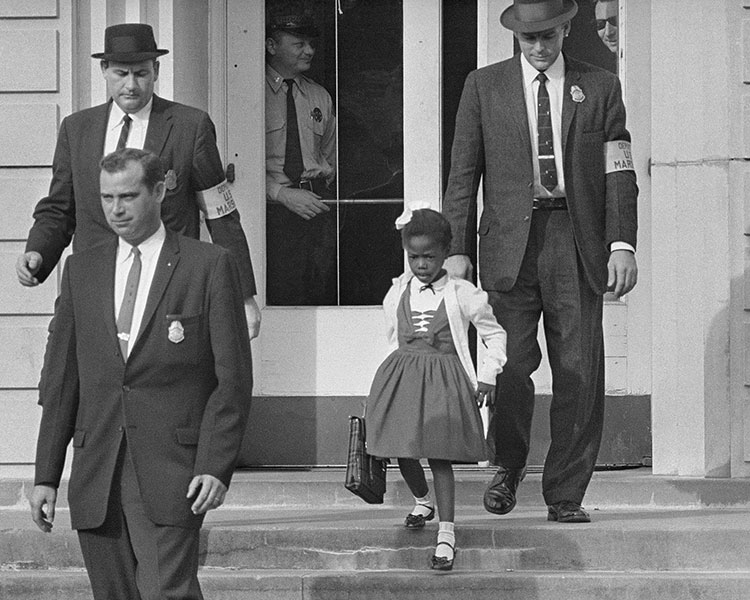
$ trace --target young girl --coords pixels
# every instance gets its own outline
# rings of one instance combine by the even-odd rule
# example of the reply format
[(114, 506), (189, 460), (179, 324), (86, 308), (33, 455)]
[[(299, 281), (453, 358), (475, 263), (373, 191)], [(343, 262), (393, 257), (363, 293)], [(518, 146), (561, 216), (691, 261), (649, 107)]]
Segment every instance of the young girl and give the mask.
[[(405, 528), (418, 529), (434, 518), (435, 509), (419, 458), (427, 458), (433, 476), (437, 506), (440, 521), (436, 547), (430, 566), (438, 570), (452, 570), (455, 554), (454, 515), (455, 493), (451, 461), (475, 462), (487, 459), (479, 408), (484, 400), (491, 404), (496, 377), (505, 363), (506, 333), (494, 318), (486, 294), (467, 281), (450, 277), (443, 268), (451, 242), (450, 224), (435, 210), (408, 208), (395, 223), (402, 231), (402, 241), (411, 271), (396, 279), (384, 300), (388, 340), (397, 348), (383, 361), (374, 378), (366, 407), (367, 445), (369, 454), (382, 457), (398, 457), (399, 469), (415, 499), (415, 507), (406, 517)], [(486, 358), (480, 367), (477, 381), (469, 350), (467, 330), (470, 321), (487, 347)]]

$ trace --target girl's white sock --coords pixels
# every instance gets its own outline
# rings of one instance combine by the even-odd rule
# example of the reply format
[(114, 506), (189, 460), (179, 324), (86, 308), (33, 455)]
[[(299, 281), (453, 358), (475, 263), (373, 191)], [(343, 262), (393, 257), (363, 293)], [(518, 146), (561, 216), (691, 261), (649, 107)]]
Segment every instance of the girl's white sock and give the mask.
[(415, 507), (411, 512), (411, 514), (423, 516), (428, 516), (433, 509), (434, 511), (434, 506), (432, 501), (430, 491), (425, 496), (420, 498), (414, 497), (416, 503)]
[[(439, 529), (437, 539), (437, 544), (435, 552), (435, 556), (451, 559), (454, 557), (455, 539), (454, 526), (454, 522), (441, 521), (439, 524)], [(449, 546), (445, 544), (451, 544)]]

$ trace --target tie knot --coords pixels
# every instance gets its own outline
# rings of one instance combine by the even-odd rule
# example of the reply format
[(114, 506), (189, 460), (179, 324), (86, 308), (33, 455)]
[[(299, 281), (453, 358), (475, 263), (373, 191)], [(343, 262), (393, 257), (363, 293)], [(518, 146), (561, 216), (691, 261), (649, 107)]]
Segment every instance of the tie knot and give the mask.
[(422, 291), (431, 290), (433, 294), (437, 293), (435, 291), (432, 283), (428, 283), (420, 287), (419, 290), (420, 294)]
[(544, 84), (548, 79), (548, 78), (545, 73), (541, 72), (537, 75), (536, 79), (541, 83), (539, 84)]
[(295, 81), (294, 79), (284, 79), (284, 82), (287, 86), (287, 91), (291, 91), (293, 89), (293, 85)]
[(141, 253), (140, 249), (137, 246), (133, 246), (131, 251), (133, 255), (136, 259), (140, 257)]
[(123, 117), (122, 122), (124, 125), (128, 125), (132, 120), (132, 118), (127, 114), (126, 113)]

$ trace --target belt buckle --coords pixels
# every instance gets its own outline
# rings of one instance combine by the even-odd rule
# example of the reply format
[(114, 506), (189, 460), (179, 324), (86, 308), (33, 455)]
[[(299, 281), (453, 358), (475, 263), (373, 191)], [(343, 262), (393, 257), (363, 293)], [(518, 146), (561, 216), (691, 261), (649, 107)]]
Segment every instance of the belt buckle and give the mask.
[(314, 187), (313, 184), (312, 180), (306, 180), (302, 181), (302, 180), (298, 184), (300, 189), (305, 189), (312, 192)]

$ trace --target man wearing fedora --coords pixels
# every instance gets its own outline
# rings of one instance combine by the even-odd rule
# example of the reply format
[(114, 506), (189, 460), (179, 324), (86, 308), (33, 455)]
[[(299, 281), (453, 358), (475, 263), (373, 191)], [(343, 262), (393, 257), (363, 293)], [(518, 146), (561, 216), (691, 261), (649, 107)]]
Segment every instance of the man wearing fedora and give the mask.
[(61, 125), (53, 162), (53, 173), (48, 196), (39, 201), (34, 211), (34, 223), (29, 233), (25, 252), (17, 259), (16, 270), (21, 285), (34, 286), (44, 281), (55, 268), (63, 251), (73, 239), (73, 251), (80, 251), (111, 239), (114, 233), (108, 226), (100, 205), (99, 192), (99, 161), (103, 156), (124, 146), (151, 151), (160, 158), (165, 175), (166, 195), (162, 207), (162, 218), (167, 228), (190, 237), (198, 238), (200, 234), (200, 217), (202, 212), (213, 241), (229, 250), (239, 267), (250, 336), (257, 336), (261, 316), (254, 298), (256, 291), (252, 264), (247, 242), (231, 190), (227, 184), (216, 143), (215, 128), (209, 116), (203, 111), (163, 99), (152, 93), (159, 74), (158, 57), (169, 51), (157, 48), (152, 28), (148, 24), (129, 23), (110, 26), (105, 31), (104, 52), (93, 54), (93, 58), (99, 59), (110, 99), (104, 104), (77, 112), (65, 118)]
[(581, 504), (594, 469), (601, 438), (604, 407), (603, 294), (608, 290), (618, 297), (630, 292), (636, 282), (637, 187), (619, 81), (615, 75), (562, 54), (561, 50), (577, 8), (575, 0), (517, 0), (501, 14), (501, 24), (513, 31), (522, 52), (510, 59), (468, 74), (457, 116), (450, 175), (442, 209), (452, 224), (454, 241), (446, 269), (464, 277), (472, 270), (468, 255), (476, 242), (477, 194), (479, 182), (483, 180), (483, 209), (479, 225), (479, 276), (497, 318), (508, 334), (508, 362), (499, 378), (494, 411), (494, 463), (499, 467), (484, 496), (484, 506), (491, 513), (506, 514), (515, 507), (517, 488), (525, 473), (534, 403), (534, 387), (531, 376), (542, 360), (536, 333), (542, 316), (552, 375), (551, 440), (544, 467), (543, 492), (550, 521), (579, 523), (591, 520)]
[(335, 176), (336, 160), (336, 121), (331, 97), (326, 89), (305, 75), (311, 67), (319, 31), (313, 19), (304, 13), (294, 14), (269, 14), (266, 30), (266, 186), (267, 208), (267, 301), (273, 305), (332, 305), (337, 303), (336, 274), (336, 219), (324, 200), (334, 198), (330, 185)]

